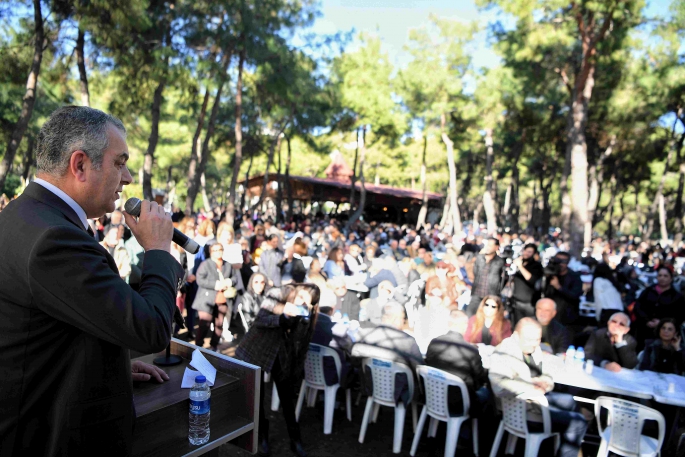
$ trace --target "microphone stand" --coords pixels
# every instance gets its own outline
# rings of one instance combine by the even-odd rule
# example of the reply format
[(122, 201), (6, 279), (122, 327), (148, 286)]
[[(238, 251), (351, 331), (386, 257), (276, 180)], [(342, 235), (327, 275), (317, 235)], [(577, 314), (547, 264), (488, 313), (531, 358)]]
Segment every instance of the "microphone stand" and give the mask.
[(153, 360), (153, 364), (160, 366), (172, 366), (181, 363), (182, 359), (180, 356), (174, 355), (171, 354), (171, 341), (166, 349), (165, 356), (158, 357)]

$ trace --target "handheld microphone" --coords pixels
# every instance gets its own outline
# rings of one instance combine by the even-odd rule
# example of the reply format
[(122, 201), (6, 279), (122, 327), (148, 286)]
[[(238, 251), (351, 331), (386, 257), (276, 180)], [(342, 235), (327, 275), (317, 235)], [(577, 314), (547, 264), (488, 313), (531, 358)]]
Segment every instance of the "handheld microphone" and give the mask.
[[(172, 241), (177, 244), (190, 253), (195, 254), (199, 251), (200, 247), (196, 242), (188, 237), (178, 229), (174, 228)], [(124, 210), (132, 216), (139, 217), (141, 208), (141, 200), (134, 197), (128, 199), (125, 204)]]

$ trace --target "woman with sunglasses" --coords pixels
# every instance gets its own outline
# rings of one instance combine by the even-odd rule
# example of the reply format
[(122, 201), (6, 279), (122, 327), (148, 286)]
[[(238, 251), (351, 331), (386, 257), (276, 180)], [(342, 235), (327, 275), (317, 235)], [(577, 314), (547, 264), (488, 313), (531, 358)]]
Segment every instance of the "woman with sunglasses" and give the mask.
[(642, 355), (638, 368), (640, 370), (647, 370), (661, 373), (682, 375), (685, 371), (685, 354), (682, 349), (681, 344), (681, 340), (675, 320), (671, 318), (666, 318), (661, 320), (656, 328), (657, 339), (647, 344)]
[[(266, 372), (270, 372), (277, 388), (290, 440), (290, 449), (299, 457), (306, 456), (301, 440), (300, 428), (295, 418), (294, 390), (301, 380), (306, 356), (316, 323), (320, 293), (319, 288), (313, 284), (291, 284), (282, 287), (270, 289), (263, 300), (254, 324), (245, 336), (236, 351), (236, 358), (260, 367)], [(264, 413), (264, 398), (265, 386), (262, 378), (260, 394), (259, 448), (258, 455), (269, 456), (269, 423)]]
[(469, 342), (475, 344), (481, 343), (486, 345), (497, 346), (504, 339), (512, 335), (511, 323), (504, 315), (504, 306), (499, 296), (487, 295), (481, 301), (476, 314), (469, 319), (468, 326), (464, 338)]

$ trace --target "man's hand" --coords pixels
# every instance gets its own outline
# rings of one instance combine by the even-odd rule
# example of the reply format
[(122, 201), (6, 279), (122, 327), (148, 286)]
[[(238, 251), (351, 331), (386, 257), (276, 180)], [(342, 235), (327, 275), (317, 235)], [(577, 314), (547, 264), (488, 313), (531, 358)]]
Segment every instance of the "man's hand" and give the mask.
[(609, 362), (603, 367), (606, 369), (612, 372), (617, 372), (621, 371), (621, 367), (618, 363), (614, 362)]
[(133, 361), (131, 364), (132, 377), (133, 381), (140, 382), (148, 381), (153, 377), (159, 384), (169, 380), (169, 376), (162, 370), (156, 366), (144, 363), (140, 361)]
[(127, 224), (139, 243), (145, 251), (154, 250), (161, 250), (169, 252), (174, 228), (170, 215), (165, 212), (163, 207), (156, 203), (143, 200), (141, 204), (140, 216), (137, 221), (134, 217), (125, 212), (123, 213)]
[(292, 303), (288, 302), (289, 303), (286, 303), (283, 309), (283, 314), (287, 315), (288, 316), (297, 316), (298, 314), (298, 310), (296, 306)]
[(658, 318), (657, 318), (650, 320), (646, 325), (650, 328), (656, 328), (660, 321)]
[(542, 391), (546, 393), (547, 391), (551, 390), (552, 386), (549, 382), (549, 381), (543, 378), (542, 378), (537, 377), (532, 379), (532, 381), (536, 388), (542, 389)]
[(561, 288), (561, 284), (560, 286), (559, 280), (557, 276), (555, 276), (549, 281), (549, 285), (556, 289), (556, 290), (560, 290)]
[(187, 281), (188, 283), (192, 283), (195, 282), (196, 278), (196, 275), (190, 274), (187, 277)]

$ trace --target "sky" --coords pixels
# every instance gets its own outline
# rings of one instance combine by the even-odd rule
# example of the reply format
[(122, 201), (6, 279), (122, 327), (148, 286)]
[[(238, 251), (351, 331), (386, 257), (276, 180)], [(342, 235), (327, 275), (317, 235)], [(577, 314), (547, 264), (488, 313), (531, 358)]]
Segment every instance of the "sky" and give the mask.
[[(410, 56), (403, 49), (408, 39), (409, 30), (429, 24), (429, 15), (434, 14), (443, 18), (468, 22), (477, 21), (483, 30), (476, 38), (473, 46), (472, 61), (474, 68), (493, 67), (499, 62), (499, 58), (489, 46), (486, 28), (487, 24), (497, 19), (496, 11), (479, 12), (473, 0), (321, 0), (322, 17), (317, 19), (311, 30), (318, 34), (329, 34), (354, 29), (357, 33), (362, 32), (373, 33), (380, 37), (383, 43), (383, 48), (388, 54), (392, 63), (401, 68), (409, 62)], [(665, 15), (672, 0), (649, 0), (646, 13), (650, 17), (657, 15)]]

